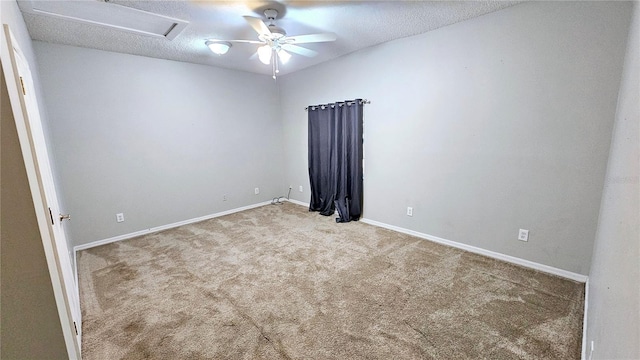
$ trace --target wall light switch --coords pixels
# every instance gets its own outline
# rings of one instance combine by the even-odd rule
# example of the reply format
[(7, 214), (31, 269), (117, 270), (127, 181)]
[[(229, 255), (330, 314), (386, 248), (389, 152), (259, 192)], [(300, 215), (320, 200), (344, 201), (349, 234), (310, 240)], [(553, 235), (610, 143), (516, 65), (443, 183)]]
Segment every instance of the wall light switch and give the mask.
[(254, 190), (254, 192), (256, 195), (259, 194), (260, 190), (259, 192), (259, 188), (256, 187)]
[(523, 241), (528, 241), (529, 230), (521, 229), (519, 231), (518, 240)]
[(116, 216), (116, 221), (119, 223), (124, 222), (124, 214), (122, 213), (117, 213)]

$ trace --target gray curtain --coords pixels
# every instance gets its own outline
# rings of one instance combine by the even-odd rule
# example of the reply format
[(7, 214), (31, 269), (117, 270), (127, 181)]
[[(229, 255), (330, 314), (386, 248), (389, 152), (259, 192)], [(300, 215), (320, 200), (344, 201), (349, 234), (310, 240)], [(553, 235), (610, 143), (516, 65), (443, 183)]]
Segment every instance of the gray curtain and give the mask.
[(331, 216), (337, 208), (339, 216), (335, 222), (346, 222), (359, 219), (362, 213), (363, 197), (363, 103), (361, 99), (308, 107), (308, 121), (309, 137), (308, 142), (309, 172), (311, 191), (311, 198), (309, 211), (316, 211), (325, 216)]

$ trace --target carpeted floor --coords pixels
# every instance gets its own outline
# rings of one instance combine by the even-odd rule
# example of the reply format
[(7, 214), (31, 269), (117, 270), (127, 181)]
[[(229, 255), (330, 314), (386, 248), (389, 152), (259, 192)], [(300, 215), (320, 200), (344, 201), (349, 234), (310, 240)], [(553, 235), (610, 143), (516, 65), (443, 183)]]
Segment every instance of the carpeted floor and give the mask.
[(358, 222), (337, 225), (333, 218), (310, 213), (302, 206), (287, 203), (279, 206), (271, 205), (79, 252), (78, 262), (83, 322), (83, 359), (94, 359), (492, 359), (580, 359), (585, 285)]

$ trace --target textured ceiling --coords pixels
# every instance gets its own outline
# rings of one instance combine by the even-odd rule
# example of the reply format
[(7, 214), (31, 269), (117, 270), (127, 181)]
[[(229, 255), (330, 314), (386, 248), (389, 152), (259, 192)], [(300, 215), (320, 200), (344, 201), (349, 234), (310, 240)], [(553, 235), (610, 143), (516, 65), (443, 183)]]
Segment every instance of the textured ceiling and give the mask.
[(323, 32), (335, 32), (338, 38), (335, 42), (306, 44), (302, 46), (318, 51), (319, 55), (313, 58), (307, 58), (295, 54), (287, 64), (280, 67), (281, 75), (290, 73), (368, 47), (392, 40), (418, 34), (515, 5), (518, 1), (283, 1), (158, 1), (112, 0), (104, 4), (104, 11), (109, 11), (110, 2), (189, 21), (189, 26), (173, 40), (155, 38), (69, 20), (29, 13), (26, 0), (17, 3), (22, 10), (31, 37), (35, 40), (200, 64), (271, 75), (271, 67), (251, 58), (258, 46), (254, 44), (235, 44), (226, 55), (220, 56), (212, 54), (204, 43), (205, 39), (238, 39), (257, 40), (257, 35), (241, 16), (247, 15), (264, 18), (263, 9), (274, 8), (281, 12), (275, 24), (284, 28), (289, 36)]

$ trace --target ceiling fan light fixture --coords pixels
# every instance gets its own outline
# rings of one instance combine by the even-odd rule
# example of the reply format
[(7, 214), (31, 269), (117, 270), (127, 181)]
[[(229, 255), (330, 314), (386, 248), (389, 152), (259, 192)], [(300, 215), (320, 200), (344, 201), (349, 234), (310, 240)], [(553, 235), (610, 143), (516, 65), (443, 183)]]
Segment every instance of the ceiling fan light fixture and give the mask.
[(280, 49), (278, 52), (278, 56), (282, 63), (285, 64), (290, 60), (291, 56), (291, 54), (290, 54), (284, 50)]
[(210, 40), (205, 42), (205, 43), (214, 54), (219, 55), (223, 55), (227, 53), (231, 46), (232, 46), (230, 42), (222, 41), (212, 41)]
[(264, 64), (268, 65), (269, 64), (270, 64), (272, 54), (272, 50), (270, 46), (269, 45), (266, 45), (259, 47), (257, 51), (259, 60)]

